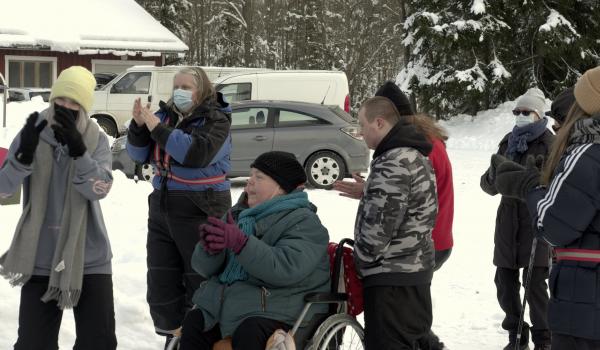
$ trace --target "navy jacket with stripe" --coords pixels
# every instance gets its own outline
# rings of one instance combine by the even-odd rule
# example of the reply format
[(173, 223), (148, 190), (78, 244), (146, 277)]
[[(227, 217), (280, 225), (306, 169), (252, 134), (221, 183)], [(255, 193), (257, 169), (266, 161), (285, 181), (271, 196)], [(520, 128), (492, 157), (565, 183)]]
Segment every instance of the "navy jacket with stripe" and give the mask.
[[(527, 198), (528, 206), (537, 227), (539, 236), (555, 247), (594, 250), (600, 251), (600, 144), (582, 144), (572, 149), (564, 155), (550, 185), (546, 188), (538, 188), (530, 192)], [(550, 330), (555, 333), (590, 339), (600, 340), (600, 262), (561, 260), (552, 269), (549, 284), (551, 295), (548, 316)]]

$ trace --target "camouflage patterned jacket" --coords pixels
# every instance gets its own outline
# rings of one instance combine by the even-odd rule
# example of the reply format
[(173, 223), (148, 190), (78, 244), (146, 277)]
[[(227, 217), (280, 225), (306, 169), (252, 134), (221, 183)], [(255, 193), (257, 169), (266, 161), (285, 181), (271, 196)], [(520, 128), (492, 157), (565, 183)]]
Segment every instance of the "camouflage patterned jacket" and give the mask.
[(437, 202), (435, 177), (429, 161), (426, 157), (432, 146), (425, 143), (418, 143), (410, 147), (399, 138), (406, 140), (406, 136), (412, 129), (406, 130), (406, 126), (396, 126), (384, 139), (375, 152), (370, 172), (358, 210), (355, 226), (355, 243), (354, 256), (359, 273), (363, 278), (364, 286), (417, 285), (430, 283), (434, 266), (434, 249), (431, 235), (437, 213)]

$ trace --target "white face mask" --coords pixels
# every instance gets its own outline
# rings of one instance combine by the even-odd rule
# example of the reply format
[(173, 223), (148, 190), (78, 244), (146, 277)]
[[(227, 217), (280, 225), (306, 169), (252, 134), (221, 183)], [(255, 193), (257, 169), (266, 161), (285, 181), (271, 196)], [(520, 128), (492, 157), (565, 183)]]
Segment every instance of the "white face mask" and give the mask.
[(521, 127), (534, 122), (534, 120), (533, 113), (529, 113), (531, 114), (527, 116), (521, 115), (515, 117), (515, 124), (517, 127)]
[(189, 108), (193, 105), (192, 96), (193, 95), (192, 91), (180, 89), (177, 89), (173, 91), (173, 101), (174, 103), (181, 112), (187, 112)]

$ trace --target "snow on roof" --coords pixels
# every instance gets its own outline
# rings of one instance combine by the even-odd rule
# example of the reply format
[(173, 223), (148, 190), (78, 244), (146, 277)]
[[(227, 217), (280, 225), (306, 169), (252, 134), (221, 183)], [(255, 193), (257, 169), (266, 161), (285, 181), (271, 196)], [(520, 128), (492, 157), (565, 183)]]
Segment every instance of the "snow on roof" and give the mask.
[(40, 47), (62, 52), (78, 52), (82, 54), (111, 53), (118, 55), (135, 55), (138, 51), (147, 56), (160, 55), (161, 52), (182, 52), (189, 49), (185, 44), (133, 0), (20, 0), (4, 2), (0, 5), (0, 47)]

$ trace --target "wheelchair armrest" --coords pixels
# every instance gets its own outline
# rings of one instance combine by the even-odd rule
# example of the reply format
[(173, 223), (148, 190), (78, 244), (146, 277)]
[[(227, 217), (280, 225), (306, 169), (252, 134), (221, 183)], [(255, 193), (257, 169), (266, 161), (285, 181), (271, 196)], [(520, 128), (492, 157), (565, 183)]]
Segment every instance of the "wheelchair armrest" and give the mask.
[(304, 298), (305, 302), (312, 303), (339, 303), (347, 301), (348, 297), (346, 293), (323, 293), (315, 292), (306, 294)]

